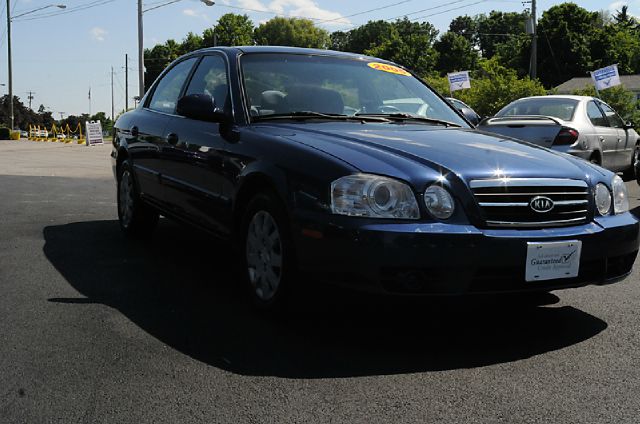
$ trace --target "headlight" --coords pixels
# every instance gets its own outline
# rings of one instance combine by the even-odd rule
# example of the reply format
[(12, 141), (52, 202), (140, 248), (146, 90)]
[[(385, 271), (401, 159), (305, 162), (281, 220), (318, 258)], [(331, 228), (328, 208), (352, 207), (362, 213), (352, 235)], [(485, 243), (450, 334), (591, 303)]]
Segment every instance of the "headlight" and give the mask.
[(380, 218), (411, 219), (419, 219), (420, 215), (419, 209), (413, 192), (407, 184), (387, 177), (367, 174), (358, 174), (340, 178), (331, 184), (331, 209), (334, 214)]
[(613, 200), (614, 206), (614, 213), (619, 214), (627, 212), (629, 209), (629, 203), (627, 190), (626, 186), (623, 181), (620, 177), (616, 175), (612, 181)]
[(452, 197), (446, 189), (439, 185), (434, 184), (430, 186), (425, 190), (424, 197), (425, 204), (427, 209), (432, 216), (439, 219), (447, 219), (452, 216), (454, 209), (454, 202)]
[(611, 199), (611, 195), (608, 188), (602, 183), (597, 183), (595, 191), (595, 202), (599, 213), (604, 216), (609, 214), (610, 212), (612, 200)]

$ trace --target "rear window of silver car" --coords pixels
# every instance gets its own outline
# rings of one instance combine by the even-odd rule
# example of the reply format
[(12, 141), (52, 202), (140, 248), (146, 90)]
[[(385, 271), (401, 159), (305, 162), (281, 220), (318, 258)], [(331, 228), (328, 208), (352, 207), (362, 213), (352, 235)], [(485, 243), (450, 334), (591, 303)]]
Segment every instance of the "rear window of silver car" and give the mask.
[(579, 101), (571, 99), (545, 98), (533, 98), (531, 99), (525, 99), (514, 102), (508, 105), (497, 113), (495, 117), (520, 116), (527, 116), (536, 115), (549, 116), (568, 121), (572, 121)]

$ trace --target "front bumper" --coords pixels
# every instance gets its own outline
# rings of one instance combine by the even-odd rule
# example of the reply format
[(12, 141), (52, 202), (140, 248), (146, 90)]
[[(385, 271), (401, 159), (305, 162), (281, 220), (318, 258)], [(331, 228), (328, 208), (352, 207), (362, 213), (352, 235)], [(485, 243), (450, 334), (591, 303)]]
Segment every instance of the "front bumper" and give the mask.
[[(331, 216), (331, 221), (322, 223), (320, 217), (298, 216), (293, 228), (298, 262), (302, 270), (326, 280), (366, 291), (403, 294), (452, 294), (542, 291), (619, 281), (629, 274), (638, 251), (639, 241), (639, 223), (629, 212), (621, 215), (596, 218), (594, 222), (579, 226), (536, 230), (480, 229), (470, 225), (455, 225), (440, 223), (391, 223), (339, 216)], [(581, 240), (582, 246), (579, 275), (573, 278), (531, 282), (525, 282), (525, 269), (527, 241), (558, 241)]]

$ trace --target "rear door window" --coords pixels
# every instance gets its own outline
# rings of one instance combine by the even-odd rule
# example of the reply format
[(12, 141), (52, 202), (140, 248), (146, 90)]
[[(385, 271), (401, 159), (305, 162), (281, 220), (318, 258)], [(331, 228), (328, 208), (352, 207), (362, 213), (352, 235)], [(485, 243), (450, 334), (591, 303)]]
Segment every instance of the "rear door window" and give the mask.
[(601, 102), (599, 103), (608, 121), (610, 126), (617, 128), (623, 128), (623, 121), (613, 109), (604, 103)]
[(608, 127), (609, 125), (605, 117), (600, 109), (594, 101), (589, 101), (587, 105), (587, 114), (589, 119), (594, 126)]
[(157, 111), (172, 114), (176, 111), (175, 110), (179, 96), (193, 66), (198, 58), (190, 58), (179, 63), (164, 75), (156, 87), (147, 108)]

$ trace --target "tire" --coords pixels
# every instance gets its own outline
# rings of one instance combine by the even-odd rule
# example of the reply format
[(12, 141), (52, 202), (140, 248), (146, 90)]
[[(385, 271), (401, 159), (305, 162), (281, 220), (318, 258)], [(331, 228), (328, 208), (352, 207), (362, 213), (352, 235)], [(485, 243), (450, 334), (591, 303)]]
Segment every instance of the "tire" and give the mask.
[(251, 302), (256, 308), (264, 312), (278, 312), (283, 310), (291, 297), (291, 283), (296, 272), (292, 240), (286, 212), (282, 203), (275, 194), (267, 191), (255, 195), (248, 203), (241, 221), (239, 246), (241, 261), (241, 270)]
[(159, 215), (156, 211), (146, 204), (141, 200), (131, 165), (129, 161), (125, 160), (118, 168), (118, 178), (117, 197), (118, 215), (120, 227), (125, 236), (135, 238), (147, 238), (152, 234), (158, 223)]
[(638, 180), (636, 169), (636, 164), (640, 158), (640, 145), (636, 144), (634, 148), (633, 155), (632, 153), (631, 163), (628, 169), (624, 171), (623, 176), (623, 180), (626, 181)]

